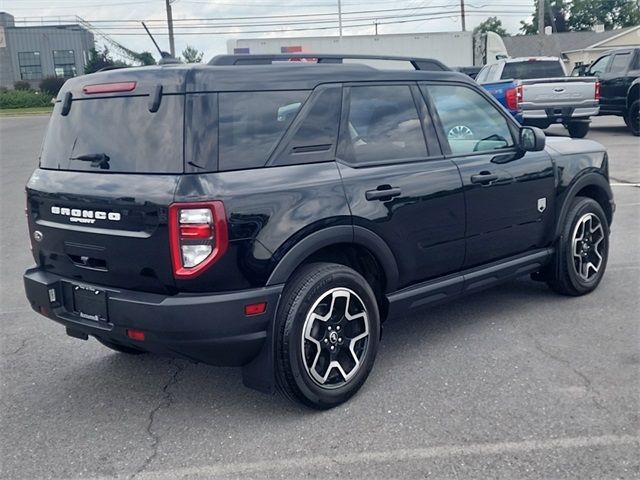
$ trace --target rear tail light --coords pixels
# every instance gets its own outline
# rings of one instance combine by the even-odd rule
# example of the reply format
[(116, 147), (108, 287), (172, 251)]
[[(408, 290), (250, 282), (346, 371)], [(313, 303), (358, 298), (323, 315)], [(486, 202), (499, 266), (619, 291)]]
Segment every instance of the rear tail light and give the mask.
[(172, 204), (169, 208), (169, 221), (170, 245), (174, 275), (177, 278), (188, 278), (195, 277), (221, 257), (226, 251), (228, 244), (228, 234), (225, 210), (222, 202), (218, 201), (213, 202), (191, 203), (182, 203)]
[(130, 81), (128, 82), (123, 82), (109, 83), (97, 84), (85, 85), (83, 88), (83, 93), (88, 95), (95, 94), (100, 94), (122, 92), (129, 92), (134, 90), (136, 86), (136, 81)]
[(596, 101), (598, 101), (600, 100), (601, 90), (601, 86), (600, 81), (596, 81), (595, 86), (595, 93), (594, 97)]
[(523, 96), (523, 89), (522, 85), (519, 85), (514, 88), (509, 89), (505, 92), (506, 102), (507, 106), (509, 110), (518, 110)]
[(141, 330), (133, 329), (127, 329), (126, 332), (127, 337), (133, 340), (140, 341), (144, 341), (145, 339), (145, 332)]

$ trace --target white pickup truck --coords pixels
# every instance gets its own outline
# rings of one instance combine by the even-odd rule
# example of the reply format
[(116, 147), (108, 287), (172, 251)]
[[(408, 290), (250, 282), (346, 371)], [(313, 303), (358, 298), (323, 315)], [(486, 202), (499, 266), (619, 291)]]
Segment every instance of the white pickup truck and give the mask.
[(574, 77), (567, 76), (563, 63), (558, 57), (528, 57), (503, 59), (491, 65), (487, 65), (477, 74), (476, 81), (501, 102), (522, 124), (544, 128), (557, 123), (564, 124), (572, 138), (582, 138), (588, 133), (591, 117), (599, 114), (600, 85), (596, 78)]

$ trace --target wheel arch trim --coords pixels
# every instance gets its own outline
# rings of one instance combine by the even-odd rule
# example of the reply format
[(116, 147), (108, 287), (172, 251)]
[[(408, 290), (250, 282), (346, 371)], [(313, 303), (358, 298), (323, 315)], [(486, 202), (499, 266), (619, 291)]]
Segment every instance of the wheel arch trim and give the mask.
[(382, 238), (373, 232), (363, 227), (348, 225), (332, 226), (315, 232), (302, 239), (289, 250), (278, 263), (267, 280), (266, 286), (284, 284), (294, 271), (311, 255), (323, 248), (342, 243), (348, 243), (358, 245), (368, 249), (374, 256), (380, 265), (385, 275), (387, 293), (395, 291), (398, 287), (399, 277), (399, 272), (396, 260), (390, 248)]
[(615, 209), (615, 205), (613, 201), (613, 195), (610, 184), (602, 174), (591, 172), (581, 176), (573, 182), (564, 195), (564, 199), (559, 211), (555, 228), (554, 239), (560, 238), (567, 215), (572, 201), (580, 191), (587, 187), (595, 187), (603, 191), (609, 201), (610, 205), (603, 205), (606, 214), (609, 210), (611, 217)]

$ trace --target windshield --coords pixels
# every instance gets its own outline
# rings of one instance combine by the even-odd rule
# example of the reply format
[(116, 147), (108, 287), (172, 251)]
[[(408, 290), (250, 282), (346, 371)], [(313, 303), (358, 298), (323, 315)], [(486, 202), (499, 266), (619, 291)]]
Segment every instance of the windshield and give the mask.
[(545, 78), (564, 77), (565, 73), (560, 62), (554, 60), (544, 61), (530, 60), (532, 61), (514, 62), (505, 63), (501, 78), (504, 79), (538, 79)]

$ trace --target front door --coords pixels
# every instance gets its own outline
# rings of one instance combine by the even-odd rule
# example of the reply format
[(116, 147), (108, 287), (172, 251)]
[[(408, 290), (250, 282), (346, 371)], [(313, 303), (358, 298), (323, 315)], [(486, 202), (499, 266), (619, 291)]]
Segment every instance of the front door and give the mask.
[(549, 241), (553, 226), (554, 214), (554, 167), (550, 156), (545, 151), (525, 153), (516, 147), (517, 129), (512, 119), (484, 94), (466, 85), (444, 85), (430, 84), (420, 86), (437, 113), (438, 130), (451, 158), (459, 168), (464, 186), (466, 205), (466, 251), (464, 267), (469, 268), (480, 265), (545, 246)]
[(399, 282), (402, 287), (457, 270), (462, 266), (464, 251), (464, 202), (461, 179), (455, 164), (442, 156), (433, 125), (428, 119), (426, 107), (416, 84), (345, 85), (342, 125), (338, 162), (354, 223), (376, 233), (391, 249), (399, 268)]

